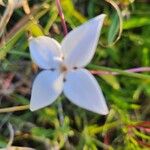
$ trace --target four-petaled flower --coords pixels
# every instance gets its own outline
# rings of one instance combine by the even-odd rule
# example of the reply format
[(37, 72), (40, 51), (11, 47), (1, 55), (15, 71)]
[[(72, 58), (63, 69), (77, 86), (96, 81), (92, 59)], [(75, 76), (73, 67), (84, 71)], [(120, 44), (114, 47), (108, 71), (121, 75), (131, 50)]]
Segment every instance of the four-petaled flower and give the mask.
[(69, 33), (62, 41), (61, 45), (55, 40), (46, 36), (42, 36), (35, 38), (29, 38), (29, 45), (31, 56), (34, 62), (41, 68), (45, 70), (38, 74), (33, 84), (31, 99), (30, 105), (30, 109), (33, 111), (44, 107), (54, 102), (57, 98), (63, 91), (65, 96), (73, 103), (81, 107), (86, 109), (100, 114), (104, 114), (104, 115), (108, 113), (108, 109), (103, 95), (100, 87), (93, 75), (89, 71), (83, 68), (90, 62), (94, 55), (99, 38), (101, 30), (105, 16), (106, 15), (102, 14), (90, 20), (86, 23), (76, 28)]

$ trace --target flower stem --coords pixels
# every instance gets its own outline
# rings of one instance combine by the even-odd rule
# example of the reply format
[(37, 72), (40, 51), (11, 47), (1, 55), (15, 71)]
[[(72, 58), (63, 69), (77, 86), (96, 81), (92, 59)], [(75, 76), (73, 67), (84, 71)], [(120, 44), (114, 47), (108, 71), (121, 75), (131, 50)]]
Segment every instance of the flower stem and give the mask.
[(12, 112), (25, 110), (29, 109), (29, 105), (25, 105), (21, 106), (17, 106), (4, 108), (0, 109), (0, 113), (5, 113)]
[(60, 18), (61, 18), (61, 22), (64, 32), (64, 36), (67, 35), (68, 31), (67, 30), (67, 26), (65, 21), (64, 16), (60, 2), (60, 0), (56, 0), (56, 4)]

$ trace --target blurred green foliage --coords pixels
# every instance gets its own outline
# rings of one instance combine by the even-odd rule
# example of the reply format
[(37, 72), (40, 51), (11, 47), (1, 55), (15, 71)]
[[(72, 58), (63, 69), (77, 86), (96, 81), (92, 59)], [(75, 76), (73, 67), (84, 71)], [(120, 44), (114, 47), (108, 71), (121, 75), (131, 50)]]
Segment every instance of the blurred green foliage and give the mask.
[[(9, 137), (9, 131), (6, 124), (10, 122), (14, 128), (15, 134), (13, 145), (32, 147), (38, 150), (51, 149), (64, 149), (95, 150), (99, 149), (120, 150), (148, 150), (150, 146), (150, 125), (148, 121), (150, 116), (150, 77), (148, 73), (138, 74), (124, 72), (122, 70), (135, 67), (150, 66), (150, 17), (150, 5), (148, 1), (115, 0), (116, 4), (120, 7), (123, 19), (123, 31), (121, 39), (114, 45), (110, 47), (102, 47), (100, 43), (103, 42), (111, 44), (115, 39), (117, 35), (119, 27), (119, 23), (117, 13), (111, 5), (105, 1), (95, 0), (61, 0), (61, 4), (63, 9), (68, 28), (70, 30), (91, 18), (101, 13), (106, 13), (108, 16), (105, 22), (99, 44), (94, 58), (88, 68), (99, 70), (114, 71), (122, 74), (117, 76), (109, 75), (100, 75), (96, 77), (105, 95), (110, 112), (107, 116), (101, 116), (85, 110), (81, 109), (67, 101), (63, 95), (54, 103), (50, 106), (35, 112), (26, 111), (4, 114), (0, 114), (0, 147), (6, 147)], [(52, 37), (56, 39), (60, 42), (63, 37), (63, 33), (60, 20), (54, 0), (34, 0), (29, 2), (31, 8), (31, 15), (25, 15), (22, 9), (16, 9), (12, 17), (7, 26), (7, 30), (1, 39), (0, 52), (0, 83), (7, 78), (8, 74), (13, 74), (14, 78), (10, 87), (10, 92), (3, 92), (6, 90), (1, 87), (0, 94), (1, 108), (9, 106), (24, 105), (29, 103), (30, 95), (30, 90), (32, 82), (36, 74), (37, 68), (31, 62), (28, 47), (28, 33), (37, 36), (44, 34)], [(63, 113), (60, 109), (59, 102), (61, 102), (63, 107)], [(0, 6), (0, 11), (2, 16), (4, 7)], [(60, 120), (63, 116), (63, 121)]]

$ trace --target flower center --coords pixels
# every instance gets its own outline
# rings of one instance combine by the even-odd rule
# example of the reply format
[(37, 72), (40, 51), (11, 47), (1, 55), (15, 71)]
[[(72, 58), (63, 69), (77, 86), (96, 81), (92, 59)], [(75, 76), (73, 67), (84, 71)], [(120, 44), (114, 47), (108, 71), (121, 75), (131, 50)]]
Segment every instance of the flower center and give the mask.
[(68, 68), (64, 65), (62, 65), (60, 66), (60, 70), (63, 74), (63, 72), (67, 72)]

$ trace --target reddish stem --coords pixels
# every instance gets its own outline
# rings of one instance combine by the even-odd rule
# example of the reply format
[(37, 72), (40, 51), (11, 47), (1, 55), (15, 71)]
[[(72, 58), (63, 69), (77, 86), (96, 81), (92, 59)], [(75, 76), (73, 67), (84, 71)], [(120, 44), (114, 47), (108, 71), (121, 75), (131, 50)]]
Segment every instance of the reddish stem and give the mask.
[[(104, 71), (100, 71), (93, 70), (89, 71), (93, 74), (98, 75), (118, 75), (120, 74), (116, 72)], [(140, 67), (138, 68), (133, 68), (125, 70), (123, 71), (132, 72), (150, 72), (150, 67)]]
[(136, 128), (144, 130), (146, 132), (150, 133), (150, 121), (146, 121), (138, 123), (135, 125), (128, 125), (128, 128)]
[(150, 148), (150, 144), (142, 141), (140, 140), (136, 140), (138, 143), (139, 144)]
[(137, 124), (138, 126), (149, 127), (150, 127), (150, 121), (143, 121), (145, 122), (141, 122)]
[(67, 32), (67, 27), (64, 16), (60, 2), (60, 0), (56, 0), (56, 4), (60, 18), (61, 18), (61, 22), (64, 32), (64, 36), (67, 35), (68, 31)]
[(109, 138), (109, 132), (107, 132), (104, 137), (104, 144), (109, 145), (110, 139), (109, 140), (110, 136)]
[(134, 68), (126, 70), (126, 71), (131, 72), (150, 72), (150, 67), (140, 67), (138, 68)]

